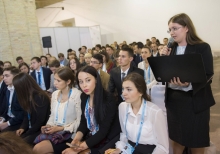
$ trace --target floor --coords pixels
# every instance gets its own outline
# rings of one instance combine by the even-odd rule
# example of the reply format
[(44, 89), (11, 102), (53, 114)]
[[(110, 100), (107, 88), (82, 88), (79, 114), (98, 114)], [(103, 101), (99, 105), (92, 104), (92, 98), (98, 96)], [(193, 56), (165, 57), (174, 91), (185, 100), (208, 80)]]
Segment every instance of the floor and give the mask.
[(211, 110), (210, 127), (210, 134), (211, 142), (213, 142), (216, 147), (217, 151), (217, 153), (215, 154), (220, 154), (220, 57), (216, 58), (215, 56), (214, 61), (214, 75), (212, 85), (212, 90), (216, 103), (212, 108), (211, 106)]

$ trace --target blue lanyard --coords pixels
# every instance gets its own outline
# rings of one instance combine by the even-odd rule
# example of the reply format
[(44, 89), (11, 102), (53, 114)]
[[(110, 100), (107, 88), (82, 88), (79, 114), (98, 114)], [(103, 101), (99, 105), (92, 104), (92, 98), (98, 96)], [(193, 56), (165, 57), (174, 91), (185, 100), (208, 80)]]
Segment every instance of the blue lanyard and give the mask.
[(68, 100), (65, 107), (64, 112), (62, 123), (63, 124), (60, 124), (56, 121), (58, 121), (58, 109), (60, 105), (60, 102), (62, 98), (62, 94), (61, 92), (60, 96), (56, 110), (56, 112), (55, 123), (62, 126), (63, 125), (64, 125), (66, 121), (66, 117), (68, 105), (70, 96), (72, 92), (72, 89), (70, 89), (68, 96)]
[[(142, 117), (141, 118), (139, 130), (137, 138), (136, 145), (133, 147), (136, 148), (136, 146), (137, 146), (140, 139), (141, 131), (143, 126), (144, 120), (144, 116), (146, 109), (146, 100), (144, 100), (144, 105), (142, 109)], [(128, 134), (126, 128), (128, 117), (128, 112), (129, 104), (127, 105), (126, 114), (126, 118), (125, 127), (126, 135), (128, 138)]]
[[(87, 120), (87, 125), (89, 130), (92, 130), (91, 120), (89, 112), (89, 99), (88, 97), (85, 109), (85, 116)], [(99, 129), (99, 126), (97, 124), (95, 120), (94, 122), (95, 128), (96, 129), (91, 132), (93, 136)]]
[(33, 128), (31, 126), (31, 118), (29, 112), (28, 114), (28, 118), (29, 124), (29, 128)]
[[(150, 67), (149, 65), (147, 71), (146, 68), (144, 61), (143, 63), (144, 67), (144, 78), (146, 83), (149, 84), (150, 82)], [(146, 77), (147, 75), (146, 75), (148, 72), (148, 80)], [(145, 72), (148, 71), (147, 73)], [(147, 80), (147, 81), (146, 82), (146, 80)]]

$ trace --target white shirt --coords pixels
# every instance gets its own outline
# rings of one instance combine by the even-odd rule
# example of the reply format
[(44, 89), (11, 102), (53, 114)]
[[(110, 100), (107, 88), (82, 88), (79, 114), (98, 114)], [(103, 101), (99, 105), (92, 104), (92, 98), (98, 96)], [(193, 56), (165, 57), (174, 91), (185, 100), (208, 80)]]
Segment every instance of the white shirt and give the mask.
[(103, 63), (102, 71), (107, 72), (106, 67), (106, 63)]
[(3, 82), (3, 79), (0, 83), (0, 90)]
[(154, 51), (153, 53), (153, 57), (156, 57), (158, 53), (158, 50), (154, 55)]
[[(185, 87), (179, 86), (172, 84), (168, 84), (168, 87), (175, 90), (179, 90), (186, 91), (186, 92), (193, 89), (192, 86), (192, 85), (190, 82), (188, 87)], [(186, 46), (178, 46), (177, 49), (176, 55), (183, 55), (185, 52)]]
[(153, 88), (151, 87), (157, 84), (157, 81), (156, 81), (153, 73), (150, 67), (150, 82), (148, 85), (147, 82), (149, 78), (149, 75), (148, 70), (149, 66), (146, 70), (146, 66), (145, 61), (143, 61), (138, 64), (138, 68), (142, 69), (143, 71), (144, 69), (144, 75), (145, 81), (147, 85), (147, 93), (150, 94), (149, 91), (149, 89)]
[[(144, 121), (143, 125), (139, 142), (139, 144), (143, 144), (156, 145), (155, 150), (154, 148), (153, 154), (168, 154), (169, 152), (169, 146), (168, 133), (167, 122), (162, 110), (154, 104), (148, 101), (147, 101), (145, 114)], [(116, 142), (116, 148), (118, 148), (122, 151), (128, 142), (128, 140), (132, 141), (132, 142), (136, 143), (137, 139), (137, 135), (139, 130), (142, 113), (142, 108), (145, 106), (143, 105), (144, 99), (138, 113), (136, 115), (134, 114), (130, 103), (122, 102), (119, 106), (119, 118), (122, 131), (120, 135), (120, 141)], [(126, 134), (125, 127), (126, 115), (126, 111), (127, 105), (129, 105), (128, 114), (128, 118), (126, 127), (128, 135), (126, 138)]]
[(44, 80), (43, 71), (41, 66), (39, 71), (35, 70), (35, 72), (37, 83), (39, 83), (38, 74), (38, 72), (40, 72), (40, 76), (41, 80), (40, 78), (41, 82), (41, 85), (40, 86), (42, 90), (46, 90), (46, 88)]
[(14, 86), (9, 87), (11, 86), (9, 86), (7, 87), (10, 92), (9, 101), (8, 111), (7, 115), (10, 117), (14, 117), (14, 116), (11, 112), (11, 106), (14, 92)]

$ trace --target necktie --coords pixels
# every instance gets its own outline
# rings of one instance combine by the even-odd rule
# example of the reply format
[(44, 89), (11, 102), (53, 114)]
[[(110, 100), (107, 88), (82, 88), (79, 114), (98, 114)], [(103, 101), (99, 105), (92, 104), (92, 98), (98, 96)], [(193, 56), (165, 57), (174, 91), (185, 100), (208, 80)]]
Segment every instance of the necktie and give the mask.
[(125, 73), (123, 71), (122, 76), (122, 82), (125, 77)]
[(38, 85), (41, 86), (41, 75), (39, 71), (38, 74)]

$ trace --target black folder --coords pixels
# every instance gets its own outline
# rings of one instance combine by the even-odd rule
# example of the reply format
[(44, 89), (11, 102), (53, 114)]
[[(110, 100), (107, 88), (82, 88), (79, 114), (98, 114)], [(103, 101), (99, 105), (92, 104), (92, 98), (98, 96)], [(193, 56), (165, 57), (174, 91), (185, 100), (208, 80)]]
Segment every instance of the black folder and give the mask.
[(153, 57), (149, 57), (148, 60), (150, 66), (154, 75), (156, 80), (159, 82), (171, 82), (169, 81), (175, 77), (179, 77), (182, 83), (183, 82), (201, 83), (207, 81), (204, 66), (203, 60), (201, 56), (201, 54), (187, 54), (183, 55), (175, 55), (167, 56)]

